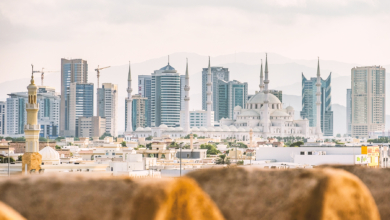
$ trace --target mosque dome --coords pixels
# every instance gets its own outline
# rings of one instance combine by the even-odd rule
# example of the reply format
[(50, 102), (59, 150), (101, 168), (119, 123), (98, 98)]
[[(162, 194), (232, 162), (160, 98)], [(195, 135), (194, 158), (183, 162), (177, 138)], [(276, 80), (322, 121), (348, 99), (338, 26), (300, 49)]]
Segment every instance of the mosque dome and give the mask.
[(242, 127), (241, 126), (238, 130), (238, 131), (245, 132), (245, 129)]
[(291, 106), (289, 106), (285, 109), (288, 111), (294, 111), (294, 108)]
[(240, 111), (242, 109), (240, 105), (239, 107), (238, 105), (234, 107), (234, 111)]
[(170, 127), (166, 130), (170, 131), (174, 131), (176, 129), (172, 127)]
[(52, 148), (53, 147), (48, 146), (39, 151), (39, 152), (42, 156), (42, 162), (57, 162), (57, 164), (60, 160), (60, 156), (59, 153)]
[(260, 132), (260, 129), (257, 127), (256, 126), (253, 130), (253, 132)]
[(146, 127), (145, 129), (144, 127), (144, 131), (151, 131), (151, 128), (150, 127)]
[(207, 130), (210, 131), (214, 131), (216, 130), (212, 127), (208, 127)]
[(202, 127), (198, 130), (203, 131), (207, 131), (207, 128), (203, 127)]
[(144, 128), (140, 127), (136, 128), (136, 131), (144, 131)]
[(193, 131), (198, 131), (200, 130), (196, 127), (194, 127), (190, 130)]
[(176, 68), (173, 68), (168, 62), (168, 65), (161, 68), (160, 69), (161, 71), (162, 69), (164, 73), (174, 73), (178, 72), (174, 69)]
[[(258, 92), (258, 93), (251, 97), (251, 99), (246, 103), (253, 104), (263, 104), (265, 99), (265, 94), (262, 92)], [(270, 93), (268, 93), (268, 98), (269, 104), (277, 104), (281, 103), (279, 99), (274, 95)]]
[(184, 130), (183, 129), (182, 127), (178, 127), (176, 128), (175, 129), (175, 130), (180, 131)]
[(164, 124), (162, 124), (158, 127), (161, 128), (168, 128), (168, 126)]
[(224, 130), (220, 127), (218, 127), (214, 129), (216, 130), (214, 131), (222, 131)]

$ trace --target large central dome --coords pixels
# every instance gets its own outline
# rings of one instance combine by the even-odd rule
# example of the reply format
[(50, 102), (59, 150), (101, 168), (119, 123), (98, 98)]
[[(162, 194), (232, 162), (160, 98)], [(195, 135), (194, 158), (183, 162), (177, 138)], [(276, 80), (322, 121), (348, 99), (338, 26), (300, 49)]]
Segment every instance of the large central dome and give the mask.
[[(250, 104), (263, 104), (265, 99), (265, 94), (262, 92), (258, 92), (258, 93), (251, 97), (251, 99), (247, 102)], [(281, 103), (279, 99), (274, 95), (270, 93), (268, 93), (268, 100), (270, 104), (279, 104)]]

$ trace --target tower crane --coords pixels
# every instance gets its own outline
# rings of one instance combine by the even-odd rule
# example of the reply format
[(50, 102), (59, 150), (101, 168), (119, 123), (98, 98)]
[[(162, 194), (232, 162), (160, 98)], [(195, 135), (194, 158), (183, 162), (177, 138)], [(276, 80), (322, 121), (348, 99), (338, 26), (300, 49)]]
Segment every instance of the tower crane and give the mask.
[(36, 71), (41, 73), (41, 86), (43, 86), (44, 78), (44, 74), (45, 72), (48, 73), (58, 72), (60, 71), (44, 71), (44, 68), (42, 68), (42, 71)]
[(99, 66), (98, 64), (98, 68), (95, 69), (95, 70), (97, 73), (97, 88), (99, 88), (99, 84), (100, 70), (105, 69), (110, 67), (110, 66), (99, 68)]

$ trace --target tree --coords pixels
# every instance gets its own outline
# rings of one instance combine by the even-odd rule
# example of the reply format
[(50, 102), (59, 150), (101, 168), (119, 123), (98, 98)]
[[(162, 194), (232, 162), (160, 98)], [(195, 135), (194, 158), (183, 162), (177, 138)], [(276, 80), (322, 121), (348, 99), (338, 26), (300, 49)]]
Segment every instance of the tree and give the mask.
[(65, 139), (65, 137), (58, 137), (54, 139), (56, 140), (54, 141), (59, 142), (63, 139)]
[(231, 164), (229, 157), (228, 159), (227, 155), (223, 154), (218, 156), (220, 157), (216, 159), (216, 164), (225, 164), (230, 165), (230, 162)]
[(20, 155), (19, 154), (17, 162), (18, 161), (22, 161), (22, 155)]
[(210, 155), (218, 155), (216, 154), (221, 153), (214, 145), (210, 144), (202, 144), (201, 147), (201, 149), (207, 149), (207, 154)]
[(47, 142), (49, 140), (45, 139), (47, 138), (41, 137), (39, 138), (39, 142)]
[(237, 161), (237, 163), (235, 164), (240, 165), (244, 165), (244, 161), (242, 159), (241, 161)]
[(112, 135), (111, 134), (106, 132), (107, 133), (105, 133), (98, 139), (102, 140), (106, 137), (112, 137)]
[[(184, 139), (190, 139), (190, 134), (189, 134), (185, 136)], [(197, 134), (193, 134), (193, 138), (197, 138), (199, 136)]]
[(125, 141), (121, 142), (122, 147), (126, 147), (127, 145)]
[(299, 147), (305, 143), (301, 141), (297, 141), (299, 142), (295, 142), (290, 145), (290, 147)]
[(153, 140), (153, 136), (149, 136), (144, 139), (146, 140)]
[(61, 150), (61, 147), (57, 145), (55, 147), (56, 150)]
[(143, 145), (138, 145), (137, 149), (138, 148), (145, 148), (145, 146)]
[(169, 148), (179, 148), (180, 147), (178, 143), (174, 142), (171, 142), (169, 146)]
[(152, 143), (148, 143), (150, 144), (146, 144), (146, 148), (148, 149), (152, 149)]
[(0, 157), (1, 163), (8, 163), (8, 159), (10, 158), (10, 162), (12, 163), (16, 161), (11, 157), (6, 157), (2, 156)]

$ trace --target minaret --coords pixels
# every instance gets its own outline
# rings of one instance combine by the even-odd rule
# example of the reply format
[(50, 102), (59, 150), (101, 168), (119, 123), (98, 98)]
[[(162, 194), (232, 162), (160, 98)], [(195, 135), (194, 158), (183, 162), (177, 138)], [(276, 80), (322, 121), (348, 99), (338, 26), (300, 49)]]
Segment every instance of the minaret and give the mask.
[(132, 131), (132, 99), (131, 92), (132, 94), (131, 82), (132, 82), (131, 78), (131, 74), (130, 61), (129, 62), (128, 80), (128, 84), (127, 91), (128, 97), (126, 98), (127, 110), (127, 120), (126, 133), (130, 134)]
[(260, 79), (260, 83), (259, 88), (260, 86), (260, 92), (263, 92), (264, 88), (263, 75), (263, 70), (262, 61), (261, 59), (261, 64)]
[(212, 99), (211, 101), (212, 94), (211, 87), (212, 84), (211, 81), (211, 73), (210, 60), (210, 56), (209, 58), (208, 70), (207, 77), (207, 127), (211, 127), (212, 126), (211, 123), (213, 119), (211, 117)]
[(186, 135), (187, 134), (190, 132), (190, 122), (189, 105), (189, 99), (190, 101), (189, 92), (190, 88), (189, 83), (188, 63), (188, 58), (187, 60), (186, 67), (185, 84), (185, 89), (184, 87), (185, 93), (185, 99), (184, 97), (185, 105), (185, 116), (184, 127), (183, 129)]
[(22, 171), (24, 172), (34, 170), (37, 172), (41, 169), (42, 157), (39, 153), (39, 140), (40, 126), (38, 123), (38, 117), (39, 105), (37, 102), (37, 92), (38, 88), (35, 84), (33, 75), (34, 71), (33, 66), (32, 64), (32, 72), (31, 81), (27, 88), (28, 90), (28, 103), (26, 103), (27, 118), (27, 122), (24, 126), (24, 130), (26, 142), (25, 152), (22, 157)]
[(265, 86), (264, 92), (265, 96), (264, 105), (265, 105), (265, 109), (263, 117), (264, 121), (264, 127), (263, 131), (265, 135), (266, 138), (269, 131), (269, 121), (270, 117), (269, 110), (269, 106), (268, 101), (269, 103), (268, 96), (269, 91), (268, 88), (269, 81), (268, 78), (268, 68), (267, 57), (267, 53), (266, 55), (265, 72), (265, 78), (264, 82)]
[(316, 104), (316, 114), (317, 112), (316, 119), (316, 134), (318, 137), (319, 139), (322, 135), (321, 130), (321, 119), (320, 121), (321, 113), (321, 81), (320, 74), (319, 57), (318, 59), (317, 73), (317, 77), (316, 88), (317, 86), (316, 95), (317, 99)]

